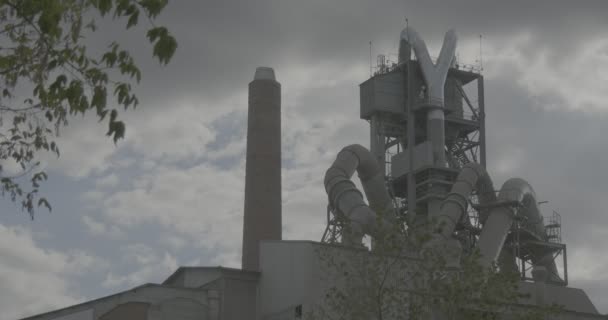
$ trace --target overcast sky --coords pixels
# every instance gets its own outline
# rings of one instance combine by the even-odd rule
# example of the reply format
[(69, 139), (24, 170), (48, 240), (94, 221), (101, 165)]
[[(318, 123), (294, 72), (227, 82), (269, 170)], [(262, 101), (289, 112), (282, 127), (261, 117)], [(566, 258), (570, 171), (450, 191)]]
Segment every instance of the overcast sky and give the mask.
[(486, 93), (488, 168), (496, 186), (515, 176), (528, 180), (537, 192), (545, 215), (556, 209), (562, 216), (562, 237), (568, 248), (570, 285), (584, 289), (602, 313), (608, 312), (608, 217), (604, 206), (608, 192), (608, 144), (605, 133), (608, 129), (608, 1), (459, 1), (267, 0), (217, 1), (173, 0), (158, 20), (169, 27), (180, 45), (170, 65), (161, 69), (152, 58), (142, 30), (124, 32), (116, 24), (100, 31), (96, 44), (118, 37), (134, 51), (145, 76), (137, 90), (142, 106), (124, 115), (128, 136), (116, 146), (104, 135), (106, 128), (91, 117), (74, 119), (61, 136), (61, 159), (47, 158), (50, 179), (43, 189), (53, 206), (52, 214), (40, 210), (34, 221), (7, 200), (0, 201), (0, 319), (15, 319), (121, 291), (148, 282), (161, 282), (180, 265), (195, 265), (240, 267), (247, 98), (247, 87), (257, 66), (272, 66), (282, 86), (283, 210), (284, 238), (319, 240), (325, 227), (326, 196), (322, 184), (323, 174), (343, 146), (353, 143), (370, 144), (368, 123), (359, 119), (358, 85), (369, 77), (369, 40), (373, 41), (373, 55), (383, 53), (395, 60), (399, 35), (407, 19), (426, 41), (432, 54), (436, 56), (445, 32), (452, 27), (458, 32), (460, 61), (475, 63), (479, 58), (479, 34), (483, 34), (483, 59)]

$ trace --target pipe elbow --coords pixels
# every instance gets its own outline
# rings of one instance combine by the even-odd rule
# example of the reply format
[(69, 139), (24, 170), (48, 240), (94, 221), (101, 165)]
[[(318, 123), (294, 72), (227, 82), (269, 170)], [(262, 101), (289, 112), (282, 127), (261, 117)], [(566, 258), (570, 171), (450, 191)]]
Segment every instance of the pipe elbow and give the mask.
[[(343, 148), (338, 154), (335, 161), (325, 173), (324, 184), (328, 197), (331, 206), (336, 209), (349, 219), (353, 226), (353, 231), (360, 230), (366, 234), (370, 234), (378, 228), (376, 218), (378, 214), (373, 210), (386, 211), (394, 211), (391, 199), (386, 188), (383, 175), (378, 163), (372, 153), (360, 144), (353, 144)], [(357, 171), (370, 204), (366, 204), (363, 199), (363, 195), (355, 186), (351, 179), (355, 171)]]

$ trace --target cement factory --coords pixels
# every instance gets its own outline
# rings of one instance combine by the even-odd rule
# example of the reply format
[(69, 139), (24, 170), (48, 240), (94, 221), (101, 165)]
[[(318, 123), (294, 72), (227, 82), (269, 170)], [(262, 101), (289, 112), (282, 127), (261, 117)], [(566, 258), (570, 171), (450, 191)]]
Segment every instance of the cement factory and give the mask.
[[(498, 190), (493, 186), (491, 174), (486, 171), (486, 141), (484, 79), (479, 69), (458, 63), (455, 57), (457, 39), (455, 31), (447, 31), (439, 57), (432, 59), (423, 40), (413, 28), (407, 27), (400, 33), (398, 60), (393, 62), (379, 55), (375, 74), (360, 84), (360, 118), (370, 124), (370, 146), (350, 145), (336, 151), (336, 158), (325, 173), (324, 186), (328, 196), (327, 211), (327, 226), (320, 242), (282, 239), (281, 186), (281, 87), (272, 68), (258, 67), (249, 88), (249, 98), (242, 258), (242, 269), (218, 267), (181, 267), (160, 284), (145, 284), (123, 292), (62, 309), (30, 317), (25, 319), (84, 320), (150, 319), (269, 320), (305, 319), (318, 308), (327, 308), (328, 289), (358, 280), (344, 272), (340, 279), (328, 270), (318, 253), (324, 249), (346, 265), (351, 263), (350, 257), (363, 252), (370, 257), (385, 239), (382, 235), (392, 229), (401, 230), (405, 238), (424, 232), (430, 232), (432, 244), (450, 256), (448, 264), (457, 268), (462, 257), (478, 251), (482, 267), (498, 266), (499, 272), (508, 271), (519, 274), (519, 292), (526, 294), (512, 307), (527, 308), (556, 304), (563, 308), (553, 319), (603, 319), (584, 291), (568, 286), (567, 250), (561, 239), (561, 217), (556, 213), (543, 217), (532, 185), (520, 178), (508, 179)], [(398, 263), (406, 269), (411, 268), (421, 259), (421, 253), (406, 247), (399, 251)], [(425, 319), (448, 319), (440, 312), (429, 312)], [(351, 180), (355, 170), (363, 188), (362, 193)], [(498, 319), (517, 319), (512, 313), (504, 312)], [(400, 314), (383, 319), (409, 319), (408, 315)], [(389, 281), (400, 281), (398, 277), (388, 277)]]

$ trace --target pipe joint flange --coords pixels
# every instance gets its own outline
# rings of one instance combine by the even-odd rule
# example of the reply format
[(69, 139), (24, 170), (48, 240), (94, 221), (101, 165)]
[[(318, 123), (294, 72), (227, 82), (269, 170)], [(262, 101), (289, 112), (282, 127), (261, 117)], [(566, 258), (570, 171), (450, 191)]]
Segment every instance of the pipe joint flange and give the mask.
[(335, 205), (335, 207), (339, 207), (338, 205), (341, 197), (345, 194), (350, 192), (354, 192), (358, 194), (361, 199), (362, 204), (363, 202), (363, 195), (351, 182), (352, 186), (351, 188), (346, 188), (342, 190), (339, 191), (333, 198), (333, 202)]
[(331, 180), (336, 178), (337, 177), (341, 177), (346, 179), (350, 179), (350, 175), (342, 168), (336, 166), (332, 166), (327, 170), (326, 171), (324, 180)]
[(327, 180), (325, 183), (325, 187), (326, 191), (330, 191), (337, 185), (343, 182), (348, 181), (352, 183), (351, 180), (343, 176), (339, 176), (337, 175), (333, 177), (328, 179)]
[(445, 111), (446, 109), (444, 106), (443, 101), (440, 102), (442, 102), (441, 104), (437, 103), (439, 101), (432, 101), (423, 105), (429, 112), (436, 110), (438, 110)]

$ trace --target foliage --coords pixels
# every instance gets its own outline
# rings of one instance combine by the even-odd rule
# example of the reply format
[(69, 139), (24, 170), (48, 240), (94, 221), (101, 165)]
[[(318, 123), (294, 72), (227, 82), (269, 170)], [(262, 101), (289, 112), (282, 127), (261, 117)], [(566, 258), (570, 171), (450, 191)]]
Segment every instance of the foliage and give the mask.
[[(36, 203), (51, 208), (47, 200), (37, 196), (41, 181), (47, 180), (47, 175), (39, 169), (39, 152), (51, 152), (59, 156), (59, 147), (54, 140), (59, 134), (60, 128), (67, 126), (70, 116), (94, 112), (100, 121), (107, 121), (109, 135), (115, 143), (125, 135), (125, 124), (118, 119), (118, 105), (126, 109), (137, 106), (139, 100), (132, 91), (132, 83), (141, 81), (141, 73), (130, 53), (115, 42), (111, 42), (103, 52), (93, 54), (88, 51), (85, 41), (97, 31), (95, 17), (103, 19), (111, 16), (115, 20), (124, 22), (127, 30), (138, 24), (140, 16), (144, 16), (150, 25), (146, 35), (153, 48), (152, 53), (162, 65), (167, 64), (177, 48), (176, 41), (165, 27), (155, 25), (154, 20), (167, 5), (168, 0), (0, 0), (0, 80), (2, 93), (0, 99), (0, 158), (3, 164), (15, 162), (22, 171), (12, 176), (0, 165), (0, 191), (15, 201), (20, 200), (22, 207), (33, 217)], [(26, 192), (19, 182), (28, 178), (32, 188)]]
[(428, 234), (417, 234), (414, 238), (399, 234), (374, 244), (374, 250), (345, 248), (337, 249), (331, 246), (322, 247), (317, 253), (325, 275), (321, 283), (327, 283), (326, 294), (322, 302), (307, 313), (307, 320), (336, 319), (344, 320), (429, 319), (475, 319), (484, 320), (497, 319), (500, 314), (509, 314), (518, 319), (545, 319), (549, 315), (559, 312), (560, 308), (555, 306), (523, 308), (514, 307), (523, 296), (518, 292), (519, 274), (501, 272), (495, 267), (487, 269), (480, 264), (480, 255), (476, 252), (463, 256), (445, 254), (446, 250), (453, 252), (454, 246), (437, 246)]

